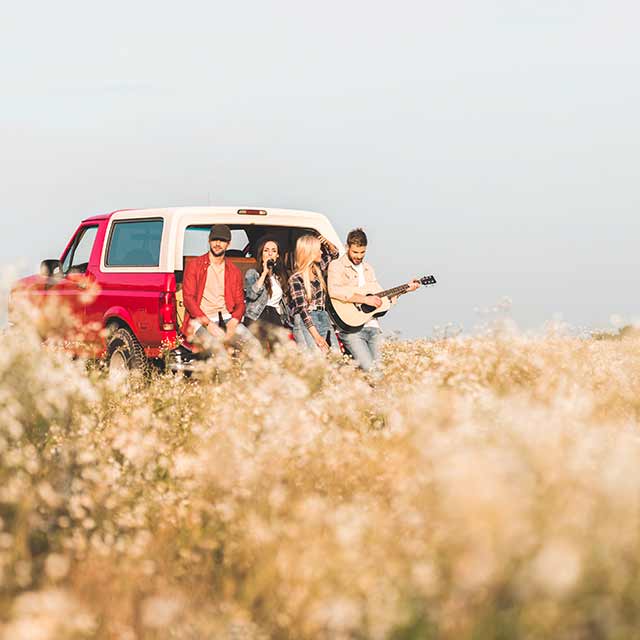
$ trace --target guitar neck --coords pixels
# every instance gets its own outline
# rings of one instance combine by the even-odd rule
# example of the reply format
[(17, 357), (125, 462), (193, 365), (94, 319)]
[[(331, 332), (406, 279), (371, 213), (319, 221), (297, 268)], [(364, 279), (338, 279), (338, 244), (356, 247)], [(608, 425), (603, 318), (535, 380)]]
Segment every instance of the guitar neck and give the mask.
[(373, 294), (381, 298), (385, 297), (389, 297), (389, 298), (401, 295), (407, 292), (409, 288), (408, 284), (404, 284), (399, 286), (386, 290), (381, 291), (375, 294)]

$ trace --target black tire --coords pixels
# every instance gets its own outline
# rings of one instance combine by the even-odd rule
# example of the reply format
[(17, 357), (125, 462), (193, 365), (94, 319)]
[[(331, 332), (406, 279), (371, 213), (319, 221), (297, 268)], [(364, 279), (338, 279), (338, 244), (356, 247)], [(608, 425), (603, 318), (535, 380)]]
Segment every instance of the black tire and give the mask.
[(143, 348), (133, 333), (128, 328), (120, 327), (114, 330), (110, 335), (107, 346), (106, 363), (109, 370), (113, 368), (123, 369), (130, 372), (136, 372), (141, 374), (146, 377), (150, 374), (150, 365)]

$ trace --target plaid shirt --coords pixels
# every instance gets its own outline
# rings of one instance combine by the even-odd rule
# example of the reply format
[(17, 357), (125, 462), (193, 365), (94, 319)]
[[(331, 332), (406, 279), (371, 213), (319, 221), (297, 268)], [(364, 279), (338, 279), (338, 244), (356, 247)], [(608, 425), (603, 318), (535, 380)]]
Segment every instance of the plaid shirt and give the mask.
[[(292, 320), (296, 314), (299, 314), (304, 324), (308, 329), (314, 325), (309, 312), (315, 310), (324, 310), (325, 306), (325, 290), (318, 279), (311, 280), (311, 299), (307, 300), (305, 293), (303, 277), (301, 273), (294, 273), (289, 279), (289, 306), (290, 316)], [(339, 256), (339, 251), (330, 251), (325, 244), (322, 244), (322, 258), (319, 266), (324, 275), (330, 262)]]

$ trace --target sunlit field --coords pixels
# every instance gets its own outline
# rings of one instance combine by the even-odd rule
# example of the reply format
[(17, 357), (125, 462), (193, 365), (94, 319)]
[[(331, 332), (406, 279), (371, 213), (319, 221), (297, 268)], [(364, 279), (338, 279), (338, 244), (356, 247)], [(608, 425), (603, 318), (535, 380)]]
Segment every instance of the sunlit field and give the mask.
[(597, 340), (550, 334), (539, 338), (496, 331), (473, 337), (387, 343), (381, 377), (372, 383), (350, 365), (299, 353), (293, 344), (285, 344), (271, 356), (212, 363), (195, 379), (155, 373), (151, 381), (111, 379), (104, 372), (51, 346), (43, 347), (36, 330), (6, 331), (0, 338), (0, 636), (3, 640), (114, 639), (126, 640), (279, 639), (622, 639), (638, 637), (640, 618), (640, 339)]

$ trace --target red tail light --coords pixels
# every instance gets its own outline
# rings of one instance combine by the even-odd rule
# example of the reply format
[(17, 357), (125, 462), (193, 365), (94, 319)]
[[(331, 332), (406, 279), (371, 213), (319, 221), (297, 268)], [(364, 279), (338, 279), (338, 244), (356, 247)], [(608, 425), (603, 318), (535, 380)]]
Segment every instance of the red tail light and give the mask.
[(240, 215), (259, 215), (263, 216), (268, 214), (266, 210), (256, 209), (240, 209), (236, 212)]
[(177, 318), (176, 315), (176, 301), (175, 292), (165, 292), (160, 295), (160, 300), (159, 321), (161, 330), (166, 331), (172, 331), (176, 329)]

